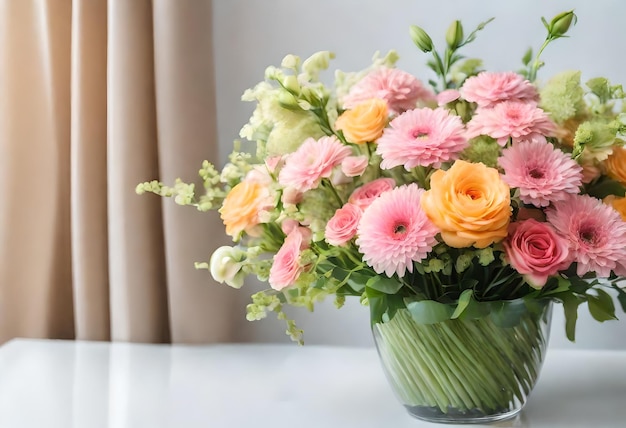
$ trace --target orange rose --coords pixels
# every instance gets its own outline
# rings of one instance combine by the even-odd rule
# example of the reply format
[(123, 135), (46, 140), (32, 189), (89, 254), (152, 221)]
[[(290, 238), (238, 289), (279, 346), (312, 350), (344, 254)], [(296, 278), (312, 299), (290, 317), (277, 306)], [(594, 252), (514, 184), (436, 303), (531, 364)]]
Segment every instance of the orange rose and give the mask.
[(360, 144), (376, 141), (382, 134), (388, 120), (388, 110), (386, 101), (376, 98), (362, 102), (352, 109), (346, 111), (336, 120), (335, 125), (336, 129), (342, 130), (345, 137), (349, 142)]
[(605, 164), (609, 176), (625, 185), (626, 183), (626, 150), (622, 147), (613, 147), (613, 153), (606, 159)]
[(603, 202), (613, 207), (621, 216), (624, 221), (626, 221), (626, 197), (618, 197), (611, 195), (604, 198)]
[(219, 210), (228, 235), (234, 238), (238, 237), (241, 232), (245, 231), (250, 232), (252, 228), (260, 223), (259, 217), (259, 213), (263, 210), (269, 207), (271, 199), (269, 192), (266, 186), (258, 182), (249, 180), (244, 180), (232, 188), (224, 200), (222, 206)]
[(440, 228), (443, 240), (451, 247), (458, 248), (473, 246), (479, 248), (484, 248), (495, 242), (499, 242), (506, 237), (511, 214), (509, 186), (501, 179), (498, 171), (481, 163), (472, 163), (457, 160), (448, 171), (438, 170), (432, 175), (430, 184), (431, 188), (421, 196), (421, 206), (432, 222)]

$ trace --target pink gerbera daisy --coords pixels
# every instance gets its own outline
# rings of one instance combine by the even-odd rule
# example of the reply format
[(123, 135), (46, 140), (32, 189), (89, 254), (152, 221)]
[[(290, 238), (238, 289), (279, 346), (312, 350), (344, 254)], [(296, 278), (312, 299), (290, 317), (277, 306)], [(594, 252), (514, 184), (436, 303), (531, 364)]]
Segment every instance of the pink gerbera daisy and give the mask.
[(463, 123), (459, 117), (451, 114), (443, 108), (432, 109), (428, 108), (421, 108), (407, 111), (391, 121), (389, 127), (385, 129), (383, 135), (377, 141), (377, 153), (382, 156), (381, 168), (388, 169), (402, 165), (408, 170), (419, 165), (439, 167), (441, 163), (457, 158), (458, 153), (462, 151), (467, 145)]
[(342, 144), (335, 136), (330, 137), (323, 137), (318, 140), (311, 138), (306, 139), (296, 151), (288, 155), (285, 159), (285, 163), (279, 174), (279, 183), (284, 186), (293, 188), (300, 192), (304, 192), (317, 187), (322, 179), (331, 177), (334, 167), (341, 164), (344, 159), (352, 154), (350, 147)]
[(556, 127), (545, 112), (533, 103), (527, 103), (519, 101), (504, 101), (491, 108), (479, 109), (467, 126), (467, 138), (471, 139), (480, 135), (487, 135), (497, 140), (498, 144), (504, 146), (510, 137), (514, 142), (523, 140), (546, 141), (546, 137), (554, 134)]
[(549, 143), (536, 141), (521, 141), (502, 151), (502, 156), (497, 160), (505, 172), (503, 179), (509, 186), (519, 188), (520, 192), (520, 198), (524, 203), (542, 207), (547, 206), (552, 202), (565, 199), (568, 193), (578, 193), (582, 182), (582, 168), (569, 156)]
[(351, 109), (363, 102), (373, 98), (378, 98), (386, 101), (389, 111), (394, 114), (397, 114), (416, 107), (418, 100), (430, 100), (434, 99), (434, 93), (422, 85), (420, 81), (412, 75), (404, 71), (385, 67), (381, 67), (371, 72), (351, 88), (349, 93), (343, 100), (343, 107), (346, 109)]
[(520, 75), (514, 72), (482, 72), (477, 75), (469, 78), (465, 81), (461, 89), (461, 92), (464, 99), (470, 102), (474, 102), (480, 107), (493, 107), (498, 103), (504, 101), (531, 101), (536, 103), (539, 99), (538, 93), (533, 84)]
[(618, 212), (600, 200), (587, 195), (567, 195), (566, 199), (555, 203), (546, 210), (547, 220), (552, 224), (559, 234), (569, 241), (570, 250), (577, 264), (577, 275), (581, 276), (588, 272), (595, 272), (601, 277), (608, 277), (612, 270), (619, 269), (621, 264), (626, 260), (626, 222), (622, 221)]
[(439, 232), (437, 228), (428, 218), (421, 208), (420, 198), (424, 191), (413, 183), (393, 189), (384, 193), (373, 202), (363, 213), (357, 232), (358, 237), (356, 242), (363, 255), (363, 260), (378, 273), (384, 272), (390, 278), (395, 272), (402, 278), (406, 271), (413, 272), (413, 262), (418, 262), (424, 259), (432, 249), (436, 242), (435, 235)]

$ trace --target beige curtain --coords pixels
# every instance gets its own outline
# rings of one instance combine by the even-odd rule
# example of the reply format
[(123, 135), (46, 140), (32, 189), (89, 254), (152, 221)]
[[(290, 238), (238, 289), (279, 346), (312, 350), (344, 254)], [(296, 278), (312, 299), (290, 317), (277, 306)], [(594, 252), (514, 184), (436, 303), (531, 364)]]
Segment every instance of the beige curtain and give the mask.
[(151, 195), (137, 196), (134, 191), (137, 182), (158, 178), (169, 183), (179, 176), (193, 182), (202, 159), (217, 160), (210, 0), (0, 0), (0, 265), (0, 342), (16, 337), (69, 338), (99, 340), (200, 343), (230, 340), (233, 336), (233, 292), (212, 282), (207, 271), (195, 271), (192, 262), (207, 260), (213, 248), (224, 239), (218, 216), (203, 214)]

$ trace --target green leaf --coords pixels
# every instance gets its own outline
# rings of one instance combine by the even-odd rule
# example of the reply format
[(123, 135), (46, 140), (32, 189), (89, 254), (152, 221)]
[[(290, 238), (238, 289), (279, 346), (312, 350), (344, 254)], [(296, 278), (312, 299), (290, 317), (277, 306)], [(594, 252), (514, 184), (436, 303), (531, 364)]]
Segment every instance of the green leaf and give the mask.
[(479, 302), (472, 298), (469, 304), (460, 316), (459, 319), (464, 320), (473, 320), (482, 318), (486, 316), (490, 313), (491, 309), (491, 302)]
[(563, 305), (564, 312), (566, 325), (566, 336), (571, 342), (575, 342), (575, 334), (576, 326), (578, 315), (578, 307), (583, 301), (583, 299), (578, 298), (575, 296), (566, 292), (558, 296), (561, 301)]
[(618, 294), (617, 298), (621, 306), (623, 311), (626, 312), (626, 291), (615, 284), (613, 284), (613, 288), (618, 292)]
[(370, 278), (366, 283), (366, 287), (373, 289), (386, 294), (395, 294), (402, 288), (403, 284), (402, 282), (395, 278), (390, 278), (382, 275), (378, 275)]
[(469, 305), (473, 297), (473, 289), (467, 289), (462, 292), (458, 300), (458, 304), (457, 304), (456, 308), (450, 318), (455, 319), (459, 317)]
[[(561, 276), (557, 276), (549, 279), (546, 285), (540, 290), (539, 295), (542, 296), (548, 296), (568, 291), (570, 288), (571, 283), (570, 280)], [(551, 288), (553, 283), (557, 283), (556, 284), (555, 288)]]
[(372, 325), (378, 323), (382, 322), (382, 317), (386, 310), (385, 294), (371, 288), (365, 287), (365, 291), (364, 294), (367, 298), (368, 303), (370, 310), (370, 317)]
[(453, 306), (435, 301), (431, 300), (424, 300), (420, 301), (414, 301), (405, 304), (412, 317), (417, 323), (426, 324), (433, 324), (451, 319), (451, 317), (454, 312)]
[(403, 297), (399, 295), (388, 295), (374, 289), (366, 287), (365, 292), (368, 299), (370, 310), (370, 316), (372, 325), (378, 323), (382, 323), (390, 321), (396, 313), (397, 310), (405, 307)]
[(594, 284), (593, 282), (587, 281), (577, 276), (572, 276), (569, 278), (570, 284), (570, 290), (576, 293), (582, 294), (586, 294), (587, 290), (589, 290)]
[(358, 292), (362, 292), (367, 282), (371, 277), (367, 275), (357, 272), (353, 272), (348, 278), (347, 282), (354, 291)]
[(382, 316), (383, 322), (387, 322), (391, 320), (396, 314), (398, 309), (404, 309), (405, 307), (404, 300), (402, 296), (396, 294), (394, 295), (385, 295), (384, 297), (386, 300), (387, 309)]
[(490, 315), (493, 322), (500, 327), (507, 328), (513, 327), (518, 325), (522, 316), (527, 313), (528, 309), (524, 300), (518, 299), (519, 300), (491, 302), (492, 310)]
[(522, 59), (522, 61), (523, 65), (527, 66), (530, 62), (532, 58), (532, 52), (533, 54), (532, 48), (528, 48)]
[(597, 198), (602, 199), (610, 195), (615, 195), (621, 197), (625, 196), (626, 192), (626, 187), (614, 180), (608, 178), (597, 181), (598, 183), (590, 187), (587, 191), (588, 194)]
[(603, 322), (609, 320), (616, 320), (615, 312), (615, 308), (612, 297), (602, 289), (596, 289), (597, 296), (589, 295), (588, 298), (588, 308), (593, 318), (600, 322)]

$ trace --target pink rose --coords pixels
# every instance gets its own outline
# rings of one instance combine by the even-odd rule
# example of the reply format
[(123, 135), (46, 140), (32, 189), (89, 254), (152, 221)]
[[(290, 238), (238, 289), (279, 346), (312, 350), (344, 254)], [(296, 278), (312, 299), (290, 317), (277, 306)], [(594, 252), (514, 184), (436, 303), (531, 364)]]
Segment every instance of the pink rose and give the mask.
[(549, 276), (556, 274), (560, 270), (567, 268), (571, 262), (569, 255), (569, 245), (567, 240), (559, 236), (549, 223), (538, 222), (532, 218), (521, 222), (517, 222), (509, 224), (509, 236), (503, 243), (508, 260), (514, 269), (524, 276), (532, 287), (540, 288), (544, 286)]
[(366, 169), (368, 165), (369, 161), (367, 156), (348, 156), (343, 160), (341, 165), (342, 171), (346, 176), (350, 177), (361, 176)]
[(384, 192), (393, 189), (396, 185), (395, 181), (390, 178), (379, 178), (368, 183), (356, 189), (349, 198), (348, 202), (357, 206), (362, 210), (364, 210), (379, 196)]
[(300, 264), (300, 251), (308, 247), (308, 242), (304, 238), (300, 228), (294, 228), (286, 238), (283, 244), (279, 250), (275, 255), (273, 259), (273, 263), (270, 269), (269, 278), (269, 283), (272, 288), (279, 291), (294, 284), (306, 266)]
[(358, 206), (348, 203), (336, 211), (334, 215), (329, 221), (326, 226), (325, 233), (326, 240), (329, 244), (339, 246), (344, 244), (351, 240), (355, 236), (362, 212)]

